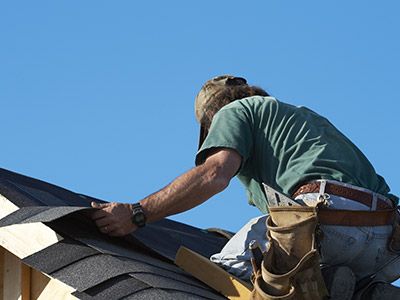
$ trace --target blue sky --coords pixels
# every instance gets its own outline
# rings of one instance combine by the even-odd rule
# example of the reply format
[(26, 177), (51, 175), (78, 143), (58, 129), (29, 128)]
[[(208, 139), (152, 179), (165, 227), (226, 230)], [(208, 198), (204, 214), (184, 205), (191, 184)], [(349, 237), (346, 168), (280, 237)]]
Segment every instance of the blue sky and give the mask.
[[(384, 176), (395, 194), (400, 194), (398, 167), (400, 94), (399, 85), (400, 53), (398, 1), (341, 1), (332, 1), (213, 1), (3, 1), (0, 5), (0, 99), (1, 129), (0, 166), (80, 192), (110, 201), (135, 202), (166, 185), (177, 176), (193, 167), (198, 138), (198, 127), (194, 117), (193, 100), (203, 82), (213, 76), (229, 73), (246, 77), (250, 83), (259, 85), (282, 101), (309, 107), (327, 117), (361, 148), (374, 165), (378, 173)], [(236, 231), (251, 217), (258, 215), (258, 211), (248, 205), (243, 188), (235, 179), (227, 190), (196, 209), (172, 218), (201, 228), (220, 227)]]

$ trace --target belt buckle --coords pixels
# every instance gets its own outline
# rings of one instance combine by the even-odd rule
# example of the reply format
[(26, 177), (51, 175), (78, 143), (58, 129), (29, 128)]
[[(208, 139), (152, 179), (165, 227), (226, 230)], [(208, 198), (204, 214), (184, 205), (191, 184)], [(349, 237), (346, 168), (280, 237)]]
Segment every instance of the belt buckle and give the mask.
[(324, 194), (319, 194), (318, 198), (317, 199), (317, 205), (322, 205), (326, 207), (328, 207), (332, 205), (332, 203), (333, 202), (329, 201), (330, 197), (330, 195), (326, 193), (322, 193)]

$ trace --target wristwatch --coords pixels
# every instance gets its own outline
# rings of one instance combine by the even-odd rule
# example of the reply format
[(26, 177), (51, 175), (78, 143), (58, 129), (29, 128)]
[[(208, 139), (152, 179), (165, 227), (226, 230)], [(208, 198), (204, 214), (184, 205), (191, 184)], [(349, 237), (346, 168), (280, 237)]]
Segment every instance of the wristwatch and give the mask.
[(140, 203), (136, 203), (132, 205), (132, 209), (133, 211), (131, 219), (132, 223), (139, 227), (144, 227), (146, 223), (146, 217), (144, 213), (143, 209)]

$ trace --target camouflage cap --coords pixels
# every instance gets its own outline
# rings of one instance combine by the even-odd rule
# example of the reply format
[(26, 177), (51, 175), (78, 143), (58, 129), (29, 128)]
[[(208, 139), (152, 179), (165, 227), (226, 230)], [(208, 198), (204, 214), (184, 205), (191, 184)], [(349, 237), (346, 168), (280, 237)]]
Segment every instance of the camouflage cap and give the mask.
[(233, 86), (242, 85), (247, 85), (246, 79), (240, 77), (236, 77), (231, 75), (222, 75), (213, 78), (205, 83), (198, 94), (195, 99), (195, 113), (197, 121), (203, 125), (206, 118), (206, 114), (209, 107), (212, 106), (218, 105), (218, 103), (212, 103), (217, 101), (214, 96), (218, 92), (222, 90)]
[(200, 125), (199, 150), (208, 133), (208, 127), (210, 126), (212, 117), (215, 111), (218, 111), (225, 103), (220, 103), (221, 101), (215, 95), (222, 90), (235, 86), (242, 85), (247, 85), (246, 79), (240, 77), (236, 77), (231, 75), (220, 75), (222, 76), (215, 77), (205, 83), (198, 94), (195, 99), (195, 112), (196, 118)]

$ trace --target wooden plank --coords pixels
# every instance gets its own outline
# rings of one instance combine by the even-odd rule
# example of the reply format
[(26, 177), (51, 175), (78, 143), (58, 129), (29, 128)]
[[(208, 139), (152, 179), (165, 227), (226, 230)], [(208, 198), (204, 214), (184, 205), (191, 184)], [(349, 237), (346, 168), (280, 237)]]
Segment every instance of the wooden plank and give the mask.
[(39, 271), (32, 269), (31, 274), (31, 298), (34, 299), (39, 299), (41, 294), (48, 284), (51, 279), (47, 276), (46, 276)]
[(0, 299), (9, 300), (52, 300), (56, 299), (63, 300), (77, 300), (77, 298), (71, 295), (75, 290), (75, 289), (34, 269), (22, 263), (18, 257), (0, 247), (4, 252), (4, 268), (2, 269), (4, 289), (0, 296)]
[(33, 223), (31, 224), (27, 224), (13, 225), (0, 228), (0, 245), (17, 256), (22, 259), (28, 256), (44, 249), (63, 239), (57, 233), (42, 223)]
[(42, 273), (34, 269), (31, 269), (31, 300), (55, 300), (53, 299), (61, 300), (77, 300), (77, 298), (70, 294), (75, 291), (75, 289), (55, 279), (53, 279)]
[[(65, 300), (74, 300), (78, 299), (70, 294), (75, 291), (75, 289), (55, 279), (53, 279), (38, 271), (30, 268), (22, 263), (20, 259), (24, 258), (58, 242), (63, 238), (50, 228), (42, 223), (32, 223), (28, 224), (19, 224), (0, 228), (0, 260), (0, 276), (1, 282), (4, 286), (0, 294), (0, 300), (12, 300), (16, 299), (25, 300), (52, 300), (56, 299)], [(0, 194), (0, 219), (19, 209), (16, 205)], [(5, 254), (1, 255), (2, 251)]]
[(19, 209), (16, 205), (0, 194), (0, 219), (5, 217), (6, 216)]
[(226, 297), (230, 299), (250, 299), (252, 289), (251, 285), (235, 277), (210, 261), (210, 260), (184, 247), (180, 247), (176, 256), (175, 263), (185, 271), (189, 273), (212, 288), (219, 292)]
[(3, 298), (9, 300), (22, 300), (21, 289), (21, 263), (20, 259), (11, 253), (5, 250), (4, 258), (3, 289)]
[[(21, 259), (39, 251), (63, 239), (63, 238), (50, 228), (42, 223), (31, 223), (29, 224), (21, 224), (8, 226), (0, 228), (0, 245)], [(0, 195), (0, 219), (18, 209), (18, 207), (10, 201), (5, 198), (4, 196)]]
[(22, 263), (21, 266), (21, 292), (22, 300), (30, 300), (31, 290), (31, 268), (28, 266)]

